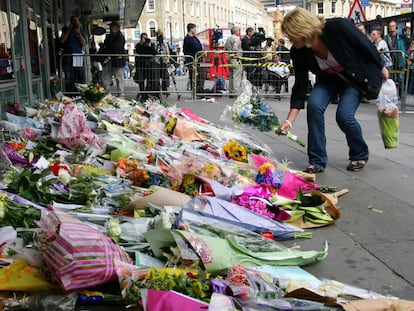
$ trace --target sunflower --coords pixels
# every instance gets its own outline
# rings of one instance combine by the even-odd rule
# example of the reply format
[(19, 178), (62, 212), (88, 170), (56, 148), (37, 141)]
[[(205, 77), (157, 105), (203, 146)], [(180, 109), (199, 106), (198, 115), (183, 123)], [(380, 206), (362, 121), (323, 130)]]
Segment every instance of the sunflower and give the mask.
[(247, 152), (245, 147), (240, 144), (236, 141), (231, 140), (225, 145), (224, 145), (222, 149), (226, 157), (226, 158), (231, 159), (242, 162), (247, 162)]

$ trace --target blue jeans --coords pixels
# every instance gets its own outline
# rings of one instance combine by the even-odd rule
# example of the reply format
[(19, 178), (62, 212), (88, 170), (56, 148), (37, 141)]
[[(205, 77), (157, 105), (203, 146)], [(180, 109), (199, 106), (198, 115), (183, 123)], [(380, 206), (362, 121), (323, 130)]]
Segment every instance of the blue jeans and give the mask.
[(347, 84), (335, 75), (329, 75), (328, 79), (321, 79), (314, 87), (308, 100), (307, 107), (308, 139), (308, 150), (309, 164), (313, 165), (323, 170), (326, 166), (328, 159), (326, 148), (325, 123), (324, 113), (328, 105), (335, 97), (339, 95), (339, 100), (336, 113), (336, 121), (339, 127), (345, 135), (349, 149), (349, 160), (368, 160), (369, 151), (366, 143), (363, 138), (361, 127), (355, 117), (356, 111), (360, 104), (361, 96), (359, 90)]

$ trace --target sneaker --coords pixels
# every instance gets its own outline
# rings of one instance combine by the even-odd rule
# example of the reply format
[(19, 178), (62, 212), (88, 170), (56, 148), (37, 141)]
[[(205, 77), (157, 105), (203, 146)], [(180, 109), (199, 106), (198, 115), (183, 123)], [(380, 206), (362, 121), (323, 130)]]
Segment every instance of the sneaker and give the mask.
[(355, 161), (351, 161), (349, 165), (348, 165), (346, 169), (350, 171), (357, 171), (355, 172), (362, 170), (367, 162), (367, 160), (353, 160)]
[(309, 165), (302, 171), (310, 174), (322, 173), (324, 170), (315, 166), (316, 165)]

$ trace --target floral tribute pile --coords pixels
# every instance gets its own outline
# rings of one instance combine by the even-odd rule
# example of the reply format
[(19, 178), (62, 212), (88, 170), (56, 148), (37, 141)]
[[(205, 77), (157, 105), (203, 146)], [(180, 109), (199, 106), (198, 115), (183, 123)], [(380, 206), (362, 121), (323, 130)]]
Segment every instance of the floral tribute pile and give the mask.
[[(345, 289), (335, 291), (336, 303), (328, 307), (319, 302), (297, 299), (286, 284), (294, 282), (282, 278), (281, 267), (291, 269), (322, 260), (327, 256), (327, 244), (321, 250), (305, 251), (287, 248), (277, 241), (312, 236), (302, 228), (332, 224), (340, 215), (320, 186), (275, 160), (269, 148), (246, 133), (219, 127), (189, 111), (150, 100), (140, 103), (107, 95), (92, 105), (79, 99), (62, 98), (43, 102), (35, 107), (18, 108), (27, 115), (7, 113), (7, 120), (2, 120), (0, 155), (1, 183), (0, 206), (0, 274), (1, 306), (3, 310), (74, 310), (78, 305), (97, 304), (114, 305), (113, 309), (160, 310), (199, 310), (208, 308), (226, 310), (281, 310), (293, 310), (298, 306), (314, 310), (342, 310), (340, 297), (348, 294)], [(309, 289), (322, 296), (323, 282), (300, 270), (304, 277), (313, 280)], [(367, 298), (367, 292), (361, 289), (357, 298)], [(110, 288), (107, 293), (96, 289)]]

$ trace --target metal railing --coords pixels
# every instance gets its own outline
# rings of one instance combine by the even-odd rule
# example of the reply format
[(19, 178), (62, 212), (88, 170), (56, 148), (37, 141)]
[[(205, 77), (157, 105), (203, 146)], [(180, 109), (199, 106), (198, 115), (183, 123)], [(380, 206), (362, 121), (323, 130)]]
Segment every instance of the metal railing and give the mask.
[[(198, 52), (195, 57), (187, 55), (172, 55), (110, 54), (63, 55), (60, 60), (60, 71), (61, 77), (60, 88), (66, 95), (80, 95), (79, 90), (75, 89), (70, 90), (67, 86), (71, 83), (66, 77), (63, 65), (66, 57), (75, 63), (72, 57), (82, 57), (82, 67), (75, 68), (75, 71), (81, 68), (85, 74), (82, 81), (74, 79), (76, 83), (100, 83), (105, 84), (104, 75), (113, 72), (107, 68), (112, 68), (111, 61), (102, 67), (103, 58), (114, 58), (134, 59), (128, 67), (124, 66), (119, 70), (122, 74), (118, 81), (115, 75), (106, 81), (108, 91), (116, 95), (122, 95), (128, 98), (144, 99), (148, 97), (162, 98), (166, 96), (176, 96), (179, 100), (184, 93), (188, 98), (193, 99), (210, 96), (238, 96), (242, 91), (239, 84), (234, 91), (229, 89), (234, 72), (238, 70), (241, 75), (235, 84), (246, 78), (252, 82), (260, 96), (279, 99), (291, 97), (291, 88), (294, 83), (294, 73), (290, 62), (275, 63), (274, 55), (284, 56), (288, 56), (290, 52), (270, 51), (247, 51), (249, 52), (215, 50)], [(414, 81), (411, 77), (414, 72), (414, 66), (411, 61), (407, 61), (406, 54), (399, 50), (386, 52), (391, 58), (400, 60), (389, 69), (390, 77), (395, 79), (398, 86), (401, 106), (401, 112), (406, 112), (410, 107), (414, 107)], [(122, 93), (120, 87), (122, 83), (124, 88)]]
[[(60, 61), (60, 90), (66, 95), (73, 96), (80, 95), (80, 91), (75, 84), (83, 84), (96, 83), (103, 84), (110, 93), (130, 98), (135, 98), (156, 97), (161, 98), (175, 93), (178, 97), (185, 93), (191, 94), (188, 79), (188, 71), (184, 64), (184, 56), (164, 55), (120, 54), (85, 54), (81, 55), (71, 54), (66, 54), (61, 56)], [(121, 63), (113, 64), (113, 60), (119, 59)], [(133, 58), (134, 62), (126, 61)]]
[[(279, 63), (275, 63), (274, 55), (278, 54), (280, 59), (283, 54), (289, 57), (289, 52), (271, 51), (227, 51), (218, 50), (214, 51), (205, 51), (196, 53), (194, 69), (197, 73), (195, 92), (196, 97), (204, 96), (225, 95), (234, 96), (241, 93), (240, 83), (242, 79), (247, 79), (254, 85), (259, 94), (266, 97), (273, 97), (278, 98), (290, 96), (293, 77), (293, 71), (290, 62), (282, 62), (279, 58)], [(236, 82), (232, 86), (231, 81), (235, 75), (239, 75)], [(231, 86), (235, 88), (235, 90), (230, 89)]]

